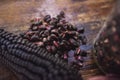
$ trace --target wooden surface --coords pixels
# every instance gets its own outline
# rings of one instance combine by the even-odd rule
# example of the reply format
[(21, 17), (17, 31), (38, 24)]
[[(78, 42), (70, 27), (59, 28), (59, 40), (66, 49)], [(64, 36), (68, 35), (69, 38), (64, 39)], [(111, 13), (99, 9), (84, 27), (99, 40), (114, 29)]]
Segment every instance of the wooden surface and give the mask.
[(1, 63), (0, 64), (0, 80), (18, 80), (18, 79), (15, 74), (10, 71), (6, 66)]
[[(0, 1), (0, 27), (5, 29), (16, 34), (17, 34), (26, 30), (30, 24), (30, 19), (32, 19), (34, 17), (43, 16), (50, 13), (51, 15), (55, 15), (59, 13), (59, 11), (64, 10), (66, 13), (67, 19), (71, 21), (74, 24), (78, 24), (86, 28), (86, 33), (88, 40), (88, 44), (91, 44), (102, 26), (103, 26), (103, 22), (107, 19), (106, 18), (110, 13), (114, 5), (115, 1), (116, 0), (19, 0), (3, 0), (5, 1)], [(0, 65), (0, 80), (17, 80), (16, 76), (7, 68), (1, 64)], [(84, 79), (87, 79), (92, 76), (98, 75), (100, 74), (98, 69), (95, 67), (90, 67), (90, 68), (82, 70), (81, 72), (83, 75)], [(89, 55), (88, 58), (85, 63), (86, 67), (88, 65), (94, 64), (94, 62), (91, 56), (92, 55)], [(47, 1), (52, 1), (50, 2)]]

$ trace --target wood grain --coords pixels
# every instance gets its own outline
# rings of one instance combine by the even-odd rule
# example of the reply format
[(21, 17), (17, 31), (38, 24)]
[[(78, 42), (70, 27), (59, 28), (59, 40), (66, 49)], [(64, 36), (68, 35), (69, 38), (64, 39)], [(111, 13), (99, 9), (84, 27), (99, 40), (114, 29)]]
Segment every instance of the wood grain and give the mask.
[[(69, 14), (72, 22), (75, 24), (79, 24), (81, 23), (83, 27), (85, 25), (86, 30), (86, 34), (88, 37), (89, 43), (92, 43), (93, 39), (97, 36), (96, 35), (101, 27), (102, 27), (102, 23), (101, 22), (106, 20), (106, 18), (109, 14), (114, 6), (115, 0), (56, 0), (55, 3), (56, 4), (57, 4), (59, 9), (62, 10), (64, 10), (66, 13), (66, 15)], [(37, 9), (41, 9), (41, 6), (44, 2), (44, 0), (20, 0), (22, 1), (16, 0), (3, 0), (5, 1), (0, 1), (0, 27), (5, 29), (11, 32), (18, 33), (22, 32), (26, 30), (30, 24), (29, 20), (33, 17), (37, 15), (35, 14), (41, 12)], [(7, 68), (1, 64), (0, 65), (0, 80), (17, 80), (16, 76)], [(98, 21), (98, 23), (94, 23), (97, 21)], [(49, 5), (48, 7), (50, 7)]]

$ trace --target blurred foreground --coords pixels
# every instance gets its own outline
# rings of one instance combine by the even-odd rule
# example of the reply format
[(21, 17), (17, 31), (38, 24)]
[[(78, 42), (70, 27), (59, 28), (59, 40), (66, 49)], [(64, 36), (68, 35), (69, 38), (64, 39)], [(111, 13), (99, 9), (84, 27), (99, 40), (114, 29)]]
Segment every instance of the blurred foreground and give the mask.
[[(23, 32), (28, 29), (29, 23), (30, 25), (30, 20), (34, 17), (36, 17), (43, 16), (47, 14), (56, 15), (60, 12), (58, 11), (64, 10), (67, 15), (68, 19), (69, 20), (74, 24), (85, 27), (86, 31), (86, 36), (88, 36), (88, 40), (89, 44), (91, 44), (102, 26), (107, 17), (111, 12), (115, 2), (115, 0), (77, 0), (39, 0), (31, 0), (27, 1), (21, 0), (22, 1), (16, 0), (3, 0), (5, 1), (0, 1), (0, 27), (5, 29), (11, 32), (13, 32), (17, 34), (21, 32)], [(17, 79), (5, 66), (1, 65), (0, 66), (0, 80), (17, 80)], [(83, 70), (82, 73), (84, 73), (83, 76), (86, 80), (89, 76), (94, 76), (98, 74), (96, 68), (92, 68), (94, 69)], [(86, 65), (90, 65), (94, 63), (90, 56), (89, 55), (89, 60), (86, 60)], [(104, 80), (102, 76), (102, 79), (97, 79), (100, 80)], [(94, 80), (96, 78), (92, 79), (94, 78), (90, 79), (90, 80)], [(93, 75), (90, 73), (94, 73), (94, 74)], [(95, 74), (94, 72), (95, 72), (97, 73)], [(104, 79), (106, 80), (106, 78)], [(109, 78), (108, 80), (110, 80)]]

